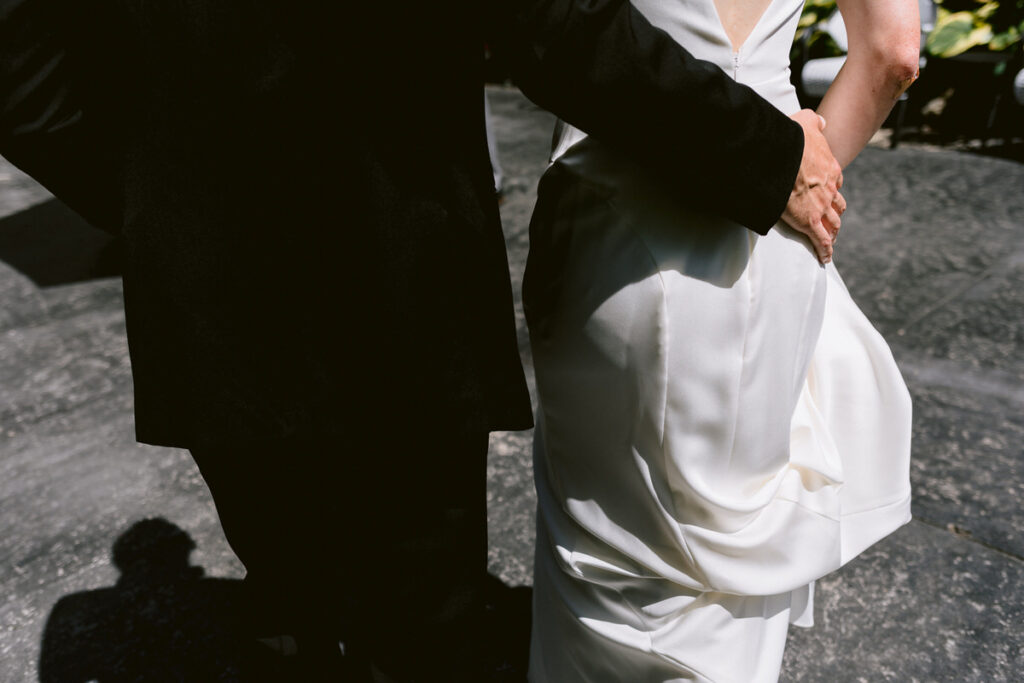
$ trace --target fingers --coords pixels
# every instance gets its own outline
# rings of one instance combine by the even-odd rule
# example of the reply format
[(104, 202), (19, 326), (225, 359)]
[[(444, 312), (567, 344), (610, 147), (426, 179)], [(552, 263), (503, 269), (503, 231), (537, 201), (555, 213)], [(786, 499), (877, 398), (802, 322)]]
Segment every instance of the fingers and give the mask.
[(827, 124), (824, 118), (810, 109), (804, 109), (791, 116), (804, 130), (803, 156), (783, 218), (793, 227), (810, 239), (815, 252), (822, 263), (828, 263), (832, 257), (834, 239), (839, 230), (842, 214), (846, 208), (845, 199), (838, 193), (843, 184), (842, 168), (835, 158), (822, 132)]
[(847, 208), (847, 204), (845, 198), (840, 193), (836, 192), (832, 200), (831, 204), (826, 210), (822, 217), (822, 221), (828, 233), (831, 238), (833, 251), (836, 243), (841, 225), (841, 217)]
[(830, 262), (833, 254), (833, 241), (821, 220), (816, 220), (811, 222), (811, 239), (820, 262), (825, 265)]
[(844, 197), (839, 193), (837, 193), (834, 198), (832, 202), (832, 206), (840, 217), (845, 211), (847, 207), (847, 203)]
[(830, 207), (831, 214), (827, 217), (823, 215), (813, 218), (797, 216), (787, 211), (783, 213), (782, 219), (794, 229), (803, 234), (808, 238), (815, 253), (821, 263), (826, 264), (830, 262), (833, 254), (834, 237), (838, 234), (840, 220), (838, 214)]
[(830, 206), (826, 211), (823, 217), (823, 221), (832, 239), (834, 249), (841, 223), (841, 216), (846, 211), (847, 205), (845, 198), (841, 194), (837, 192), (834, 197)]
[(791, 118), (805, 128), (813, 128), (819, 132), (824, 130), (826, 124), (824, 118), (811, 109), (803, 109), (792, 115)]
[(841, 222), (839, 213), (835, 210), (834, 206), (830, 206), (826, 211), (823, 217), (823, 223), (830, 237), (834, 248), (834, 243), (837, 237), (840, 227)]
[(843, 175), (842, 166), (833, 157), (830, 177), (833, 178), (837, 189), (841, 189), (844, 180)]

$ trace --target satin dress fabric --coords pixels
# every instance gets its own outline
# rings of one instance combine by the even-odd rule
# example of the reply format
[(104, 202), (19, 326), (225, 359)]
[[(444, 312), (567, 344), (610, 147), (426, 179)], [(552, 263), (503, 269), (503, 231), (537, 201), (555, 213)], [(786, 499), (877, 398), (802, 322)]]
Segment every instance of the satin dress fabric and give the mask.
[[(641, 168), (572, 127), (558, 125), (553, 163), (540, 183), (524, 291), (539, 396), (534, 463), (539, 504), (530, 671), (532, 683), (714, 681), (777, 681), (789, 624), (813, 625), (813, 583), (910, 520), (910, 398), (889, 348), (851, 298), (834, 264), (820, 265), (807, 239), (780, 223), (765, 236), (674, 200), (669, 179)], [(690, 51), (719, 67), (790, 115), (800, 108), (789, 80), (789, 52), (803, 2), (773, 0), (738, 50), (733, 49), (711, 0), (633, 0), (641, 12)]]

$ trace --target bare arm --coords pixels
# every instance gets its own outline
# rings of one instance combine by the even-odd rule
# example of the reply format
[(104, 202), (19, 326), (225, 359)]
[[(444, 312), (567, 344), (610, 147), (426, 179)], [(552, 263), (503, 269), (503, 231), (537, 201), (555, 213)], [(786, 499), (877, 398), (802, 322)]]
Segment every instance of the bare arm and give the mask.
[(912, 81), (918, 71), (920, 40), (920, 24), (917, 0), (839, 0), (838, 4), (846, 26), (849, 39), (849, 50), (846, 62), (817, 110), (828, 121), (824, 134), (834, 155), (844, 168), (852, 161), (880, 126), (900, 95)]

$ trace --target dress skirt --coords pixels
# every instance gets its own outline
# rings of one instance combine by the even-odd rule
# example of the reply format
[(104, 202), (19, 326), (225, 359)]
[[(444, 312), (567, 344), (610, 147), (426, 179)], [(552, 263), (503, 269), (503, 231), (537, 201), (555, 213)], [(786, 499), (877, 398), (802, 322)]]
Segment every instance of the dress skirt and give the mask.
[(776, 681), (789, 623), (812, 624), (813, 583), (909, 520), (910, 397), (888, 347), (850, 297), (834, 265), (821, 266), (806, 238), (780, 223), (765, 236), (679, 203), (661, 181), (588, 139), (576, 144), (544, 174), (531, 230), (531, 248), (524, 291), (539, 398), (534, 464), (539, 503), (530, 681), (537, 682)]

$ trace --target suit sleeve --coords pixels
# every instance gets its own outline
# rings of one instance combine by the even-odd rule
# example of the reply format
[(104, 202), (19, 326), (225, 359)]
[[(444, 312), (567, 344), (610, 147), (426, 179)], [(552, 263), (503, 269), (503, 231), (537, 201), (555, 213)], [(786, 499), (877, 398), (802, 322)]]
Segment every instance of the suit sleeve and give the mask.
[(96, 99), (110, 94), (105, 84), (87, 81), (98, 73), (100, 50), (88, 55), (76, 35), (103, 45), (104, 38), (98, 32), (102, 22), (85, 22), (75, 8), (83, 4), (58, 0), (0, 0), (0, 154), (30, 175), (95, 226), (115, 233), (119, 231), (121, 210), (117, 181), (121, 160), (112, 122), (90, 106), (83, 94), (92, 88), (90, 97)]
[(655, 28), (626, 0), (495, 0), (488, 24), (492, 41), (510, 63), (514, 80), (529, 98), (585, 132), (658, 169), (685, 197), (764, 235), (777, 222), (789, 198), (802, 157), (803, 135), (799, 126), (747, 87), (736, 83), (716, 66), (693, 57), (667, 34)]

